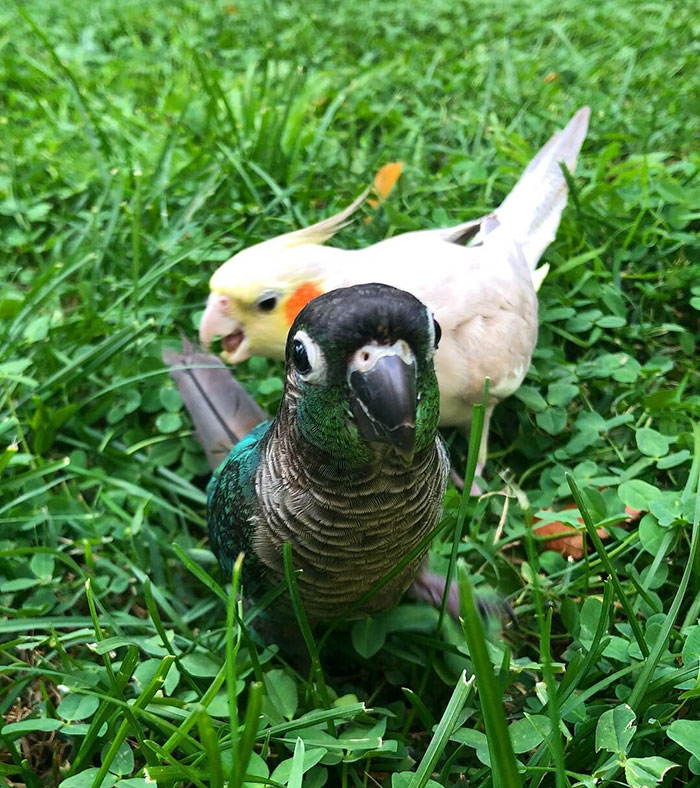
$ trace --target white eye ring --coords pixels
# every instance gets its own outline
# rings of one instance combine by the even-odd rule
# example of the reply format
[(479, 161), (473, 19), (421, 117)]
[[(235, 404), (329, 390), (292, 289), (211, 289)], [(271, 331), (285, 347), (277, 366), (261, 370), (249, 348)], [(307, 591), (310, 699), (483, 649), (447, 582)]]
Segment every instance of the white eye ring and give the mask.
[(303, 381), (311, 383), (320, 383), (325, 382), (326, 376), (326, 363), (324, 355), (317, 343), (311, 339), (307, 332), (300, 330), (295, 335), (293, 339), (294, 343), (298, 342), (302, 344), (308, 358), (310, 369), (307, 373), (303, 374), (297, 370), (297, 373)]
[(432, 358), (437, 350), (436, 343), (436, 330), (435, 328), (437, 321), (433, 313), (430, 308), (426, 308), (426, 314), (429, 327), (430, 345), (429, 357)]

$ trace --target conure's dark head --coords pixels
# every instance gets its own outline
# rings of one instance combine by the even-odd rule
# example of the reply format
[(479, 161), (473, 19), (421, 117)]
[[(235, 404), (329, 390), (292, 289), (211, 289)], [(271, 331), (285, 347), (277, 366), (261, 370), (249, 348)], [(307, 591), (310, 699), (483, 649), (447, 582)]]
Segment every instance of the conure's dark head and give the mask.
[(375, 454), (372, 447), (389, 446), (406, 464), (410, 463), (415, 453), (431, 445), (435, 438), (439, 414), (439, 393), (433, 365), (433, 356), (440, 338), (440, 329), (428, 308), (411, 294), (387, 285), (372, 283), (334, 290), (317, 297), (304, 307), (290, 328), (286, 348), (286, 386), (284, 406), (292, 410), (302, 436), (320, 449), (349, 464), (369, 462)]

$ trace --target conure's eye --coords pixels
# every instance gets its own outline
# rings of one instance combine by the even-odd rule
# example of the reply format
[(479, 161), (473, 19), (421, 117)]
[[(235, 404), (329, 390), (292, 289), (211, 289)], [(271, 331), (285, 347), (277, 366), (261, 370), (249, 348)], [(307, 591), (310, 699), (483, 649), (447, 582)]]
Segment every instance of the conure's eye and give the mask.
[(260, 311), (265, 312), (270, 312), (275, 309), (278, 302), (277, 296), (273, 295), (264, 295), (257, 303), (257, 307)]
[(297, 371), (301, 379), (306, 383), (317, 385), (326, 382), (326, 364), (323, 352), (317, 343), (301, 328), (294, 335), (291, 347), (290, 356), (291, 363)]
[(442, 332), (441, 328), (439, 324), (436, 320), (433, 320), (434, 330), (434, 345), (436, 349), (439, 344), (441, 338)]
[(292, 354), (293, 362), (299, 373), (303, 375), (308, 374), (311, 370), (311, 366), (305, 345), (299, 340), (295, 340), (293, 347), (293, 352)]

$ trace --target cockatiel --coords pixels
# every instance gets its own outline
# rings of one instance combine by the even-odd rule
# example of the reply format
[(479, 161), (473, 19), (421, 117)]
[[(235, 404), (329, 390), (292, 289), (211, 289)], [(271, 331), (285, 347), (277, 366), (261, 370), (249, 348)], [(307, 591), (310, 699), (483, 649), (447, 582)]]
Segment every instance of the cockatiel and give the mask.
[[(292, 543), (294, 567), (302, 570), (297, 584), (310, 620), (331, 619), (347, 609), (420, 543), (439, 521), (449, 465), (447, 450), (438, 434), (439, 392), (432, 359), (441, 334), (431, 312), (411, 294), (382, 284), (367, 284), (332, 291), (313, 300), (296, 316), (287, 339), (285, 391), (275, 419), (260, 422), (243, 438), (243, 434), (264, 415), (214, 355), (164, 353), (212, 465), (220, 463), (208, 486), (208, 523), (212, 548), (227, 575), (240, 551), (244, 551), (243, 582), (246, 595), (254, 599), (284, 577), (282, 547), (288, 541)], [(427, 548), (356, 612), (357, 616), (391, 607), (412, 583), (414, 596), (434, 602), (441, 597), (445, 582), (422, 565)], [(456, 614), (456, 597), (452, 592), (449, 609)], [(235, 442), (227, 458), (220, 462), (223, 453)]]
[(513, 190), (492, 214), (453, 227), (404, 233), (356, 251), (323, 246), (348, 220), (361, 203), (365, 194), (336, 216), (245, 249), (224, 263), (211, 277), (209, 298), (200, 326), (200, 340), (206, 348), (217, 335), (222, 337), (222, 358), (229, 363), (238, 363), (256, 354), (282, 359), (287, 331), (304, 305), (321, 293), (358, 283), (378, 281), (409, 291), (429, 307), (444, 332), (434, 363), (441, 393), (440, 424), (446, 426), (469, 425), (473, 405), (481, 400), (485, 376), (490, 378), (489, 397), (477, 474), (485, 461), (489, 419), (496, 403), (516, 391), (526, 375), (537, 338), (537, 290), (547, 268), (535, 269), (542, 254), (554, 238), (568, 197), (562, 164), (572, 173), (587, 130), (590, 111), (587, 106), (578, 111), (563, 130), (556, 132), (526, 168)]

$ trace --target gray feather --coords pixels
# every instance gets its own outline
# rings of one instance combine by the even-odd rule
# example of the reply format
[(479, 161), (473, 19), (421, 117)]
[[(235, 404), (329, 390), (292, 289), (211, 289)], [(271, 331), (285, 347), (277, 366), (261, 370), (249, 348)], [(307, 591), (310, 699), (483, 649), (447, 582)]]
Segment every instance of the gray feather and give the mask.
[(199, 351), (190, 341), (183, 339), (183, 352), (165, 351), (162, 355), (163, 361), (169, 365), (171, 374), (194, 424), (196, 436), (205, 451), (210, 467), (215, 469), (228, 454), (231, 448), (255, 426), (269, 417), (216, 356)]

